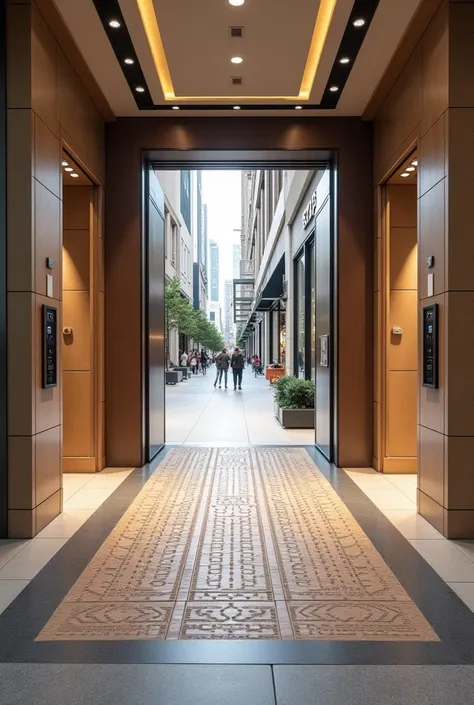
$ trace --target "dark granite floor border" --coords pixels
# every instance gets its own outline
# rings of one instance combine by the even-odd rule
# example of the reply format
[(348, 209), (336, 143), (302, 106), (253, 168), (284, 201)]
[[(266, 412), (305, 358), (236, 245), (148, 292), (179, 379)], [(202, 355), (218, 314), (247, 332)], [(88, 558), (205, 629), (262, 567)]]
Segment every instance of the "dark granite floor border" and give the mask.
[(474, 664), (474, 615), (408, 542), (343, 471), (330, 464), (312, 447), (307, 450), (413, 600), (418, 606), (441, 639), (439, 643), (423, 642), (218, 641), (34, 642), (35, 638), (143, 486), (170, 448), (165, 448), (150, 466), (135, 470), (54, 557), (0, 617), (0, 662), (43, 663), (123, 663), (316, 664), (377, 665)]

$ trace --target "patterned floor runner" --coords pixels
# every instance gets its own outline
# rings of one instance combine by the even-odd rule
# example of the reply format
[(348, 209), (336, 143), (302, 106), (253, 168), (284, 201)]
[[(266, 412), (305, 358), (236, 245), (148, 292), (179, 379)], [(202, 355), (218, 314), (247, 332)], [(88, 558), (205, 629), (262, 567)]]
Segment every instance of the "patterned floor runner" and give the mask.
[(300, 448), (179, 448), (169, 452), (64, 599), (36, 640), (42, 641), (83, 640), (242, 639), (297, 640), (438, 641), (437, 636), (307, 452)]

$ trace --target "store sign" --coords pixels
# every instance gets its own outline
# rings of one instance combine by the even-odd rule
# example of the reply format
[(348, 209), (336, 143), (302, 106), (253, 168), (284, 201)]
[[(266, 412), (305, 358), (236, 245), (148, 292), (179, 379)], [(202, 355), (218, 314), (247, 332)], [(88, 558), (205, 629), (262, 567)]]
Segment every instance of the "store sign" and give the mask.
[(302, 218), (302, 223), (303, 229), (306, 229), (312, 219), (316, 215), (317, 205), (317, 193), (318, 192), (314, 191), (303, 213)]

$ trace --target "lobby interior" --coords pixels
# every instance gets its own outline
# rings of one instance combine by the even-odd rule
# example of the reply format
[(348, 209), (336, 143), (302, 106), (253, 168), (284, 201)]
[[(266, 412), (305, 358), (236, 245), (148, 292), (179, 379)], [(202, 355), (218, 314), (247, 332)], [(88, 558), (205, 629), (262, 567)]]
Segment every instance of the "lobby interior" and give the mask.
[[(462, 705), (470, 699), (474, 682), (474, 482), (473, 478), (474, 384), (470, 354), (474, 323), (474, 256), (466, 223), (472, 222), (474, 81), (474, 2), (457, 0), (304, 0), (298, 12), (282, 0), (182, 0), (68, 0), (8, 0), (0, 10), (1, 54), (0, 248), (2, 271), (0, 294), (0, 414), (0, 703), (205, 703), (299, 705), (377, 702)], [(286, 431), (265, 421), (273, 402), (267, 380), (251, 378), (239, 397), (205, 387), (202, 378), (164, 392), (164, 328), (163, 197), (152, 175), (155, 168), (265, 168), (328, 166), (334, 176), (330, 293), (331, 445), (322, 451), (313, 431)]]

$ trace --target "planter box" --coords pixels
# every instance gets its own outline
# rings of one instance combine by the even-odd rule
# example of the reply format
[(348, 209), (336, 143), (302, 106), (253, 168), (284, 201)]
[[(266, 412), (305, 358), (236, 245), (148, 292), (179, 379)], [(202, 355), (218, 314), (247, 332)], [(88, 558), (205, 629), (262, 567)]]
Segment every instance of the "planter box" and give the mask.
[(271, 368), (267, 367), (265, 372), (266, 378), (270, 383), (271, 384), (273, 384), (275, 380), (280, 378), (286, 375), (286, 370), (283, 368)]
[(175, 371), (182, 372), (182, 379), (184, 380), (188, 380), (190, 375), (190, 369), (187, 367), (176, 367), (172, 370)]
[(176, 385), (178, 383), (182, 381), (183, 377), (182, 371), (170, 370), (166, 372), (166, 384), (172, 385)]
[(274, 407), (275, 415), (283, 428), (308, 429), (314, 428), (314, 417), (315, 413), (314, 409), (284, 409), (280, 407), (275, 402)]

